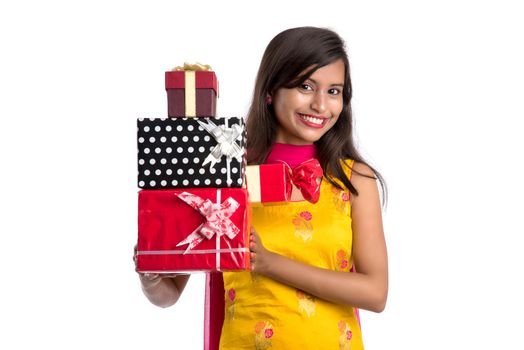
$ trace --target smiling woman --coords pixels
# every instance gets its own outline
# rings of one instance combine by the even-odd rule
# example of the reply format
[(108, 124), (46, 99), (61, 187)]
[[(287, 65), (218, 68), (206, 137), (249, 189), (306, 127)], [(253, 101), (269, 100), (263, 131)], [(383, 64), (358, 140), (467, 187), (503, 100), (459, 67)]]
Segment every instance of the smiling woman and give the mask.
[(381, 176), (366, 164), (355, 148), (352, 135), (351, 84), (348, 59), (342, 39), (335, 32), (322, 28), (302, 27), (287, 30), (277, 35), (266, 48), (259, 70), (247, 122), (248, 144), (248, 162), (255, 164), (285, 162), (297, 170), (312, 158), (318, 160), (324, 174), (317, 203), (293, 202), (253, 207), (251, 244), (253, 273), (223, 273), (224, 291), (234, 291), (235, 300), (226, 299), (225, 314), (220, 341), (220, 349), (265, 349), (271, 347), (281, 349), (317, 349), (322, 348), (363, 349), (357, 307), (377, 312), (384, 310), (388, 288), (386, 247), (383, 233), (380, 203), (376, 179)]
[[(208, 349), (321, 349), (364, 349), (357, 308), (380, 312), (385, 308), (388, 286), (387, 258), (377, 180), (383, 185), (381, 175), (365, 163), (355, 147), (352, 134), (351, 85), (348, 60), (342, 39), (332, 30), (310, 27), (288, 29), (277, 35), (266, 48), (259, 70), (247, 122), (247, 158), (251, 165), (285, 161), (297, 174), (309, 167), (323, 179), (311, 183), (317, 196), (311, 201), (274, 203), (252, 207), (252, 222), (250, 245), (252, 271), (212, 274), (209, 306), (212, 312)], [(176, 302), (187, 281), (187, 276), (149, 280), (142, 278), (144, 292), (153, 303), (160, 306), (168, 306)]]

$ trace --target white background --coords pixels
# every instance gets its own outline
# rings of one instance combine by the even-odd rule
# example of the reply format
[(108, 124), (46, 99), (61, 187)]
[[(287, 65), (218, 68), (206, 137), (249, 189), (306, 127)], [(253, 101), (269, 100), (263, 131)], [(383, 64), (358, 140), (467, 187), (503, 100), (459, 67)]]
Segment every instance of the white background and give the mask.
[(203, 275), (193, 276), (178, 304), (165, 310), (152, 306), (142, 294), (131, 258), (136, 236), (136, 117), (166, 117), (167, 109), (163, 72), (188, 60), (210, 63), (220, 79), (219, 115), (245, 116), (261, 56), (270, 39), (285, 28), (306, 25), (334, 28), (347, 41), (354, 88), (354, 113), (360, 149), (388, 180), (390, 199), (384, 216), (390, 263), (390, 292), (386, 310), (380, 314), (361, 312), (366, 349), (523, 349), (522, 326), (523, 301), (521, 240), (523, 199), (522, 134), (524, 84), (523, 13), (514, 1), (300, 1), (200, 1), (201, 5), (171, 1), (4, 1), (0, 6), (0, 160), (1, 164), (0, 349), (52, 348), (57, 349), (202, 349)]

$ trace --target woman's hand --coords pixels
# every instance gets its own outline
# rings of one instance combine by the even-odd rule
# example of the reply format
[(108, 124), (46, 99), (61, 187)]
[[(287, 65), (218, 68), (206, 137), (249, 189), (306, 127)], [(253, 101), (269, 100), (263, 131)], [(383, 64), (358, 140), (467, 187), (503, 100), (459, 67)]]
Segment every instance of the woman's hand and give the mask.
[[(190, 276), (189, 274), (184, 274), (172, 273), (166, 274), (142, 273), (137, 271), (139, 276), (143, 291), (147, 298), (155, 305), (162, 307), (168, 307), (176, 303), (185, 287)], [(133, 260), (135, 264), (135, 272), (137, 268), (137, 246), (135, 245), (134, 249)]]
[(250, 236), (250, 245), (251, 271), (258, 273), (263, 274), (267, 273), (270, 262), (274, 254), (266, 249), (263, 244), (256, 230), (252, 226)]

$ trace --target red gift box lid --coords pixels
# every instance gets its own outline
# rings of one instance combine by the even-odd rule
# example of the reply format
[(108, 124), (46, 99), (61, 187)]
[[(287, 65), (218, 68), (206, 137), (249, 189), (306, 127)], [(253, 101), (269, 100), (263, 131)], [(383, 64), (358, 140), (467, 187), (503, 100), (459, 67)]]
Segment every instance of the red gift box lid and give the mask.
[[(195, 84), (197, 89), (204, 89), (209, 88), (214, 90), (218, 96), (218, 81), (216, 75), (214, 71), (195, 71)], [(165, 89), (181, 89), (185, 88), (185, 71), (166, 71), (165, 74)]]

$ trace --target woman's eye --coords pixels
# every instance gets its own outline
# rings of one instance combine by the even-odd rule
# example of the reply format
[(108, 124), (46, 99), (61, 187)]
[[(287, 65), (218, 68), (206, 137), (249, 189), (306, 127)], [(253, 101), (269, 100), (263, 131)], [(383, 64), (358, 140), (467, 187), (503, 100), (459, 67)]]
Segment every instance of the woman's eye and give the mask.
[(328, 93), (333, 95), (337, 95), (341, 93), (341, 91), (339, 89), (333, 88), (329, 90), (328, 89)]
[(301, 84), (300, 87), (302, 90), (311, 91), (312, 91), (312, 87), (310, 85), (306, 84)]

